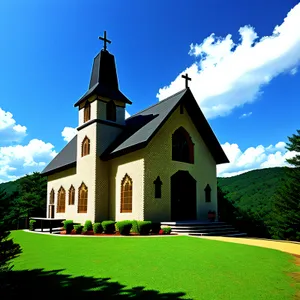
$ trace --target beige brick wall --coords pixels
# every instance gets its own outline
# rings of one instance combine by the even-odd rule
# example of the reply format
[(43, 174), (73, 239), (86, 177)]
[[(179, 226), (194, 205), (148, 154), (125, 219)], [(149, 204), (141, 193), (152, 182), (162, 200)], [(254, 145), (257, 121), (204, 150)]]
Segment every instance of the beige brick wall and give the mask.
[[(77, 214), (78, 204), (78, 190), (82, 182), (82, 178), (76, 174), (76, 167), (67, 170), (56, 173), (52, 175), (48, 176), (47, 191), (47, 216), (50, 217), (48, 208), (49, 208), (50, 193), (53, 187), (55, 194), (55, 218), (61, 218), (70, 219), (75, 222), (84, 223), (88, 219), (93, 220), (95, 215), (91, 212), (91, 208), (90, 201), (91, 201), (90, 186), (86, 182), (88, 181), (84, 180), (84, 181), (88, 188), (88, 213), (83, 213)], [(57, 201), (58, 191), (61, 186), (66, 190), (66, 204), (65, 209), (66, 207), (65, 213), (56, 213), (57, 205)], [(69, 195), (68, 191), (72, 184), (75, 189), (75, 205), (69, 205)]]
[[(144, 220), (144, 153), (144, 149), (142, 149), (117, 158), (110, 161), (110, 177), (109, 214), (110, 218), (117, 221), (122, 220), (130, 220), (134, 219), (139, 220)], [(133, 182), (132, 207), (132, 213), (120, 213), (121, 193), (121, 182), (126, 174), (131, 178)]]
[[(169, 221), (171, 217), (171, 205), (170, 201), (171, 187), (171, 176), (179, 170), (187, 170), (197, 182), (197, 220), (207, 220), (207, 214), (208, 210), (212, 209), (217, 211), (217, 191), (216, 164), (208, 149), (202, 139), (189, 117), (184, 108), (184, 114), (180, 114), (179, 107), (168, 120), (145, 149), (145, 190), (144, 195), (145, 207), (144, 218), (148, 220), (163, 221)], [(172, 135), (176, 129), (181, 126), (184, 127), (190, 135), (194, 144), (194, 164), (172, 161)], [(153, 182), (159, 175), (162, 182), (162, 199), (155, 199), (154, 194), (154, 186)], [(211, 197), (212, 201), (209, 203), (205, 203), (205, 194), (204, 189), (207, 184), (212, 188)]]

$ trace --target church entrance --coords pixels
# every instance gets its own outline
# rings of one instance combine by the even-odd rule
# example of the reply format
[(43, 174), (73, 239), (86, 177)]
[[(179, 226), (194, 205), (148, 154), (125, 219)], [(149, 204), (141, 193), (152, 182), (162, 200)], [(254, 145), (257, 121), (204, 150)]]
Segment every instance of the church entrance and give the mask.
[(188, 171), (179, 171), (172, 176), (171, 177), (171, 220), (174, 221), (197, 220), (196, 190), (196, 180), (192, 177)]
[(54, 218), (54, 205), (51, 205), (50, 203), (49, 208), (49, 218)]

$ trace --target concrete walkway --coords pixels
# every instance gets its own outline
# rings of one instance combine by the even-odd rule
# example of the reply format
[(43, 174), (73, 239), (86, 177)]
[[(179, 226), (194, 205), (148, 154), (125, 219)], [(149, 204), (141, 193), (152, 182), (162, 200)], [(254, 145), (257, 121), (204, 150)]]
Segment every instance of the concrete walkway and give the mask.
[(274, 249), (296, 255), (300, 255), (300, 243), (287, 241), (278, 240), (274, 240), (250, 238), (225, 237), (213, 236), (203, 236), (197, 238), (201, 238), (214, 240), (244, 244), (262, 247)]

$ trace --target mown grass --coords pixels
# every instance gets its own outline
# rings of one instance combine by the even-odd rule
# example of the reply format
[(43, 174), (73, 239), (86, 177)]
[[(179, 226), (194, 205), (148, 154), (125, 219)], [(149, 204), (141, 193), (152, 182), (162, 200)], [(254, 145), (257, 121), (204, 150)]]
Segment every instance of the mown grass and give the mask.
[(291, 255), (274, 250), (251, 246), (195, 238), (186, 236), (160, 237), (77, 237), (44, 235), (21, 231), (15, 231), (11, 233), (15, 241), (21, 245), (23, 252), (19, 257), (14, 260), (14, 270), (8, 282), (14, 282), (16, 286), (11, 293), (20, 296), (30, 292), (51, 297), (59, 294), (61, 298), (75, 296), (108, 299), (235, 299), (241, 300), (252, 299), (293, 299), (297, 288), (293, 279), (289, 274), (297, 269)]

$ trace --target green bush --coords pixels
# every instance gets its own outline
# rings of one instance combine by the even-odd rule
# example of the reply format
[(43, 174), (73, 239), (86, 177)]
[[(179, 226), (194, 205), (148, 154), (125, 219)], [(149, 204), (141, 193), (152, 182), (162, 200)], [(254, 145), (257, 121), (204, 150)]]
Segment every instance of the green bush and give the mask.
[(76, 233), (77, 234), (81, 234), (83, 229), (83, 226), (81, 224), (77, 225), (79, 224), (75, 225), (74, 224), (74, 229)]
[(30, 220), (29, 223), (29, 230), (34, 231), (35, 230), (35, 226), (36, 220)]
[(86, 220), (84, 225), (83, 230), (84, 232), (93, 230), (93, 226), (91, 221), (90, 220)]
[(132, 223), (132, 227), (131, 232), (134, 233), (139, 233), (138, 228), (138, 224), (137, 220), (133, 220), (131, 221)]
[(161, 228), (161, 227), (160, 223), (152, 223), (151, 228), (151, 233), (156, 234), (158, 234)]
[(93, 226), (93, 230), (95, 234), (98, 234), (103, 232), (103, 228), (101, 223), (94, 223)]
[(104, 221), (101, 223), (103, 228), (104, 233), (109, 234), (111, 234), (115, 232), (115, 221), (107, 220), (109, 221)]
[(151, 226), (152, 222), (150, 221), (139, 221), (137, 222), (138, 224), (138, 231), (140, 235), (149, 235), (151, 228)]
[(116, 223), (116, 228), (118, 228), (118, 232), (119, 231), (121, 235), (129, 235), (130, 233), (130, 231), (132, 227), (132, 221), (124, 220), (125, 221), (120, 221)]
[(162, 229), (165, 235), (166, 234), (170, 234), (172, 229), (170, 228), (172, 227), (166, 227), (162, 228)]
[(73, 220), (64, 220), (66, 221), (62, 221), (63, 225), (63, 229), (66, 230), (66, 223), (70, 223), (74, 224)]
[(74, 227), (74, 225), (73, 220), (66, 220), (62, 223), (64, 224), (63, 228), (65, 229), (67, 234), (70, 234), (72, 231)]

